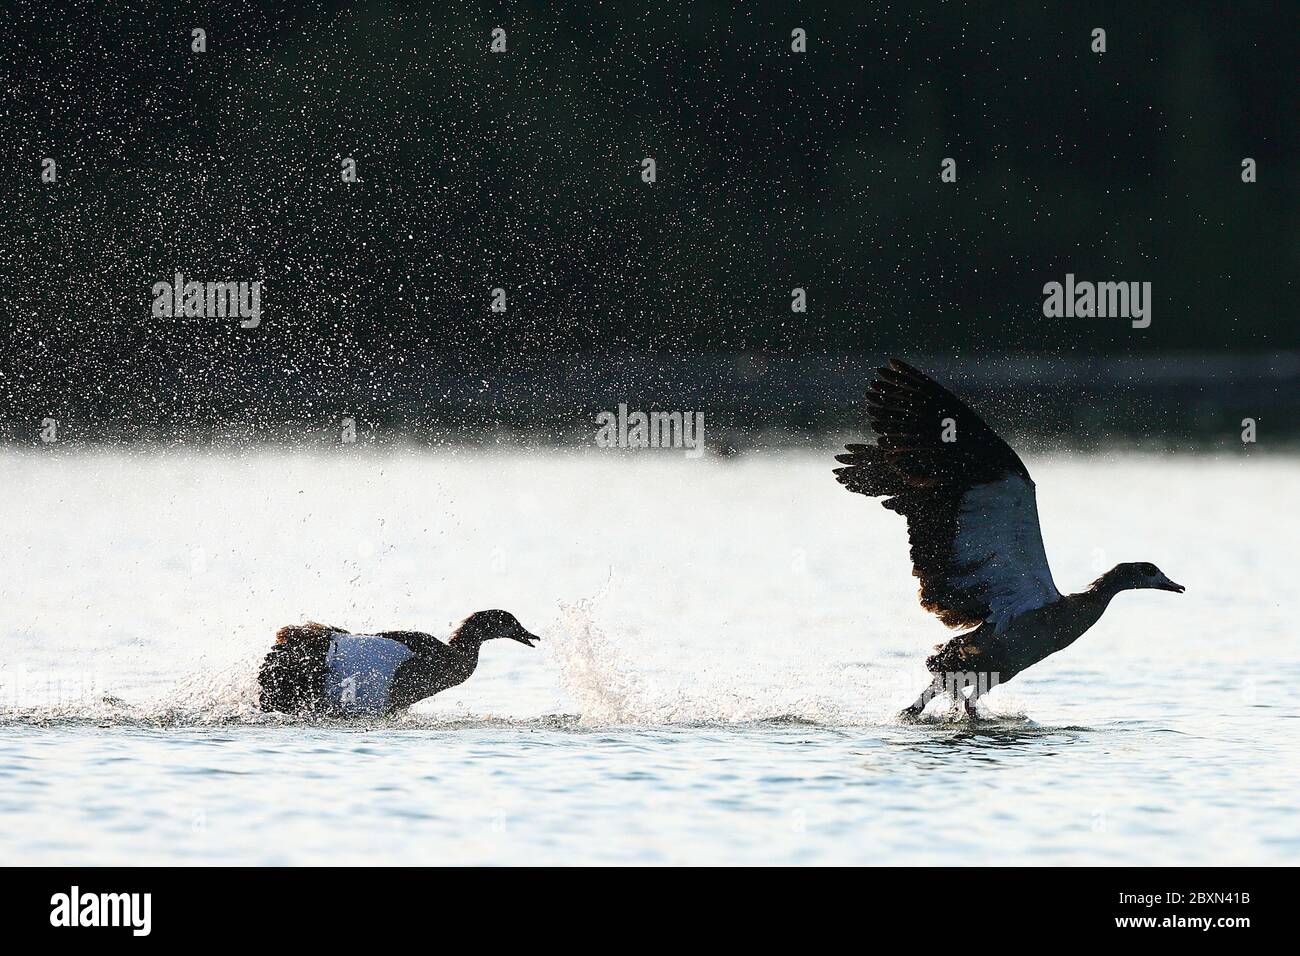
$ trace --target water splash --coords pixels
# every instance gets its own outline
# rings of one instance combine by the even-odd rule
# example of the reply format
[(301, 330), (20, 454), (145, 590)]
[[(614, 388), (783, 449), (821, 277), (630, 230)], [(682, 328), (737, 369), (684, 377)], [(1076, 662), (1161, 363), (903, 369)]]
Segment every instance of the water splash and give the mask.
[(764, 665), (752, 661), (732, 674), (692, 672), (690, 690), (675, 681), (672, 687), (661, 687), (626, 663), (618, 647), (595, 622), (594, 612), (600, 596), (561, 606), (560, 622), (551, 649), (561, 686), (574, 701), (581, 726), (644, 725), (735, 725), (782, 722), (827, 726), (871, 725), (892, 722), (898, 709), (892, 699), (912, 686), (899, 671), (864, 665), (823, 665), (804, 660), (799, 673), (768, 667), (767, 680), (763, 680)]
[(599, 597), (561, 605), (559, 639), (551, 645), (552, 659), (559, 665), (561, 686), (576, 701), (581, 722), (587, 726), (639, 723), (654, 709), (642, 680), (621, 665), (617, 651), (592, 619), (592, 609)]
[(263, 653), (248, 655), (237, 663), (213, 672), (200, 672), (189, 675), (153, 705), (164, 721), (176, 723), (264, 723), (268, 717), (258, 706), (259, 691), (257, 676)]

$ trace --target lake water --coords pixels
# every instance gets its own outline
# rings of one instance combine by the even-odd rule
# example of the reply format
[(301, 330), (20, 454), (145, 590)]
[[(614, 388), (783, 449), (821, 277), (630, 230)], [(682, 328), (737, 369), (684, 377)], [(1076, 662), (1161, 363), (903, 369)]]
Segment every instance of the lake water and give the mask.
[[(1080, 642), (991, 693), (985, 719), (899, 724), (892, 716), (927, 684), (923, 657), (949, 633), (917, 604), (902, 519), (833, 482), (830, 440), (824, 454), (773, 452), (689, 461), (680, 452), (341, 448), (333, 451), (91, 451), (60, 448), (0, 450), (0, 527), (0, 864), (22, 863), (528, 863), (1284, 864), (1300, 861), (1300, 642), (1296, 622), (1299, 457), (1025, 456), (1037, 480), (1046, 547), (1061, 590), (1078, 590), (1117, 561), (1153, 560), (1188, 592), (1126, 592)], [(470, 681), (389, 722), (305, 724), (255, 712), (255, 669), (277, 626), (310, 617), (360, 631), (407, 626), (443, 635), (467, 612), (504, 606), (545, 639), (538, 649), (494, 641)]]

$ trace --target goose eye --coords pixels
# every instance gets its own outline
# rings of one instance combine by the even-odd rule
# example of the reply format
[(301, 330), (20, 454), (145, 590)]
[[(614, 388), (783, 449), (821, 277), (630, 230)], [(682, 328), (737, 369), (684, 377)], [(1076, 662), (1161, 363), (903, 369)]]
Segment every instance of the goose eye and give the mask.
[(1141, 568), (1142, 571), (1145, 575), (1152, 576), (1158, 573), (1157, 568), (1152, 564), (1148, 563), (1144, 563)]

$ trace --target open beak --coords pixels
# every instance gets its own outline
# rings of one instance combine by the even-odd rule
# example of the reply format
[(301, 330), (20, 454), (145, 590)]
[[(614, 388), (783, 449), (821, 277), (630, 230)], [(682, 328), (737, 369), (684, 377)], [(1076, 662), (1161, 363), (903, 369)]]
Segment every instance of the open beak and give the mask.
[(540, 641), (540, 637), (520, 627), (518, 631), (510, 635), (512, 639), (520, 642), (530, 647), (534, 647), (534, 642)]
[(1172, 581), (1166, 577), (1163, 577), (1162, 581), (1155, 586), (1159, 589), (1170, 591), (1181, 594), (1185, 592), (1185, 587)]

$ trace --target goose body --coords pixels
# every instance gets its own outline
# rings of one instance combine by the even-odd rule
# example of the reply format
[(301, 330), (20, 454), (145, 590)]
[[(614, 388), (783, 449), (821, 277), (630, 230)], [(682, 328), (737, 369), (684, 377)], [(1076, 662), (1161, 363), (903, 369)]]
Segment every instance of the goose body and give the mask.
[(509, 638), (531, 646), (539, 638), (522, 627), (514, 616), (502, 610), (479, 611), (463, 621), (446, 643), (424, 632), (390, 631), (373, 634), (355, 634), (345, 629), (313, 622), (281, 628), (259, 671), (259, 705), (263, 711), (334, 717), (389, 715), (467, 680), (477, 667), (481, 645), (486, 639)]
[(947, 693), (973, 715), (979, 695), (1071, 644), (1096, 623), (1118, 591), (1139, 588), (1184, 591), (1150, 563), (1118, 564), (1084, 591), (1062, 596), (1053, 580), (1042, 539), (1034, 483), (1019, 456), (979, 416), (944, 387), (896, 358), (881, 370), (866, 391), (868, 417), (878, 439), (874, 445), (850, 444), (837, 459), (836, 479), (851, 491), (884, 499), (883, 505), (907, 518), (914, 575), (919, 579), (921, 604), (948, 626), (974, 628), (939, 646), (926, 663), (935, 681), (903, 715), (917, 717), (932, 697)]

